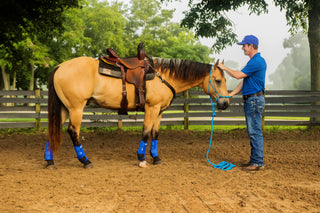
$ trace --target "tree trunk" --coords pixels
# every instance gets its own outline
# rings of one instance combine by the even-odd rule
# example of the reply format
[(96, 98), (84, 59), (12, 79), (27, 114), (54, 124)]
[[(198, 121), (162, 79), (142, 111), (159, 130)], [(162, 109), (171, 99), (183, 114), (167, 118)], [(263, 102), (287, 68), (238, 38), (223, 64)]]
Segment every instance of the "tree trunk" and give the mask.
[(29, 67), (30, 69), (30, 74), (31, 78), (29, 84), (29, 90), (32, 90), (33, 92), (34, 88), (34, 63), (30, 63)]
[[(309, 25), (308, 36), (310, 49), (311, 79), (311, 90), (314, 91), (320, 91), (320, 1), (318, 0), (314, 0), (310, 1), (311, 6), (311, 10), (310, 10), (308, 15), (309, 21)], [(311, 122), (314, 123), (320, 123), (320, 118), (311, 118)], [(320, 102), (316, 102), (315, 105), (320, 105)]]
[(16, 90), (16, 71), (14, 71), (13, 76), (13, 80), (11, 88), (11, 90)]
[[(14, 72), (13, 78), (13, 82), (12, 87), (11, 89), (10, 80), (10, 73), (6, 73), (5, 68), (5, 66), (1, 66), (1, 70), (3, 79), (4, 87), (5, 90), (15, 90), (16, 84), (16, 72)], [(3, 105), (8, 106), (14, 106), (14, 103), (6, 103)], [(9, 98), (10, 98), (10, 96), (6, 96)]]
[[(30, 73), (31, 79), (30, 77), (29, 88), (27, 88), (31, 91), (35, 90), (34, 89), (34, 63), (30, 63), (29, 65)], [(30, 103), (29, 102), (28, 106), (33, 106), (36, 104)], [(27, 98), (32, 98), (32, 96), (28, 96)]]
[(5, 90), (10, 90), (10, 74), (6, 73), (5, 70), (5, 66), (1, 66), (1, 70), (3, 79), (4, 87)]

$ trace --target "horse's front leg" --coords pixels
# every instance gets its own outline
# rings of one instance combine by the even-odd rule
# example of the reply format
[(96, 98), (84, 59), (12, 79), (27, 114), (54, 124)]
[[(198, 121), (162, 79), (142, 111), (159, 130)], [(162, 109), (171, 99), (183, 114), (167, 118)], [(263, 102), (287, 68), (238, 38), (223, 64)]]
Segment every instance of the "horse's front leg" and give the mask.
[(162, 111), (157, 118), (153, 126), (151, 133), (152, 138), (151, 143), (150, 154), (153, 158), (153, 164), (161, 164), (162, 162), (160, 158), (159, 159), (158, 150), (158, 145), (157, 147), (158, 141), (159, 131), (161, 118), (162, 116)]
[(139, 162), (139, 167), (146, 167), (147, 165), (147, 163), (145, 159), (145, 153), (148, 141), (151, 136), (151, 131), (160, 112), (160, 107), (156, 107), (155, 106), (151, 107), (146, 107), (145, 111), (145, 115), (143, 128), (142, 137), (137, 154)]

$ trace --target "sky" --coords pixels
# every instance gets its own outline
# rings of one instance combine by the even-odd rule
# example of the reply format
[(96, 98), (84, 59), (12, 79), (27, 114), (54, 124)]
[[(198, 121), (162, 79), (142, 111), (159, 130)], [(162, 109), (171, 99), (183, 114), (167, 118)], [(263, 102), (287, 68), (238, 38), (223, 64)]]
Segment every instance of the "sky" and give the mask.
[[(261, 16), (253, 15), (249, 16), (247, 8), (243, 7), (234, 12), (227, 13), (227, 16), (231, 19), (234, 24), (234, 30), (238, 37), (239, 41), (241, 41), (245, 35), (254, 35), (258, 37), (259, 41), (259, 51), (262, 57), (264, 57), (267, 63), (266, 84), (270, 83), (268, 76), (275, 71), (277, 67), (282, 61), (287, 54), (288, 50), (285, 50), (282, 45), (285, 38), (289, 38), (291, 33), (288, 33), (289, 28), (286, 24), (285, 13), (273, 5), (273, 1), (267, 0), (269, 5), (268, 7), (269, 13), (260, 15)], [(214, 58), (227, 61), (230, 60), (237, 62), (241, 68), (249, 61), (249, 57), (244, 55), (240, 45), (235, 44), (232, 46), (227, 48), (219, 54), (214, 54)], [(188, 0), (181, 0), (181, 2), (173, 2), (168, 4), (165, 8), (172, 9), (176, 9), (173, 20), (175, 22), (179, 22), (184, 16), (182, 12), (188, 10)], [(200, 39), (200, 42), (204, 45), (211, 47), (213, 43), (213, 39)]]

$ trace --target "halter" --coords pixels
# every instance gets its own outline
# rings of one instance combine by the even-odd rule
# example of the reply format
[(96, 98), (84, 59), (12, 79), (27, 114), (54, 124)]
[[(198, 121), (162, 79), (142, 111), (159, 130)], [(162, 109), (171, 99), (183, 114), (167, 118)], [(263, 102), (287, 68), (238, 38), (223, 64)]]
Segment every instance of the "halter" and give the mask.
[(212, 111), (211, 130), (211, 134), (210, 138), (209, 147), (206, 156), (208, 163), (212, 165), (215, 168), (223, 170), (229, 170), (236, 166), (237, 165), (234, 165), (225, 161), (223, 161), (218, 164), (214, 164), (210, 161), (208, 156), (211, 149), (211, 147), (213, 136), (213, 125), (214, 117), (216, 116), (215, 109), (215, 105), (219, 99), (220, 98), (230, 98), (230, 96), (221, 96), (218, 92), (213, 85), (211, 81), (211, 73), (214, 65), (212, 65), (210, 71), (209, 77), (208, 92), (209, 93), (210, 85), (214, 90), (215, 92), (218, 96), (219, 97), (215, 99), (215, 101), (214, 103), (210, 95), (210, 99), (212, 107)]

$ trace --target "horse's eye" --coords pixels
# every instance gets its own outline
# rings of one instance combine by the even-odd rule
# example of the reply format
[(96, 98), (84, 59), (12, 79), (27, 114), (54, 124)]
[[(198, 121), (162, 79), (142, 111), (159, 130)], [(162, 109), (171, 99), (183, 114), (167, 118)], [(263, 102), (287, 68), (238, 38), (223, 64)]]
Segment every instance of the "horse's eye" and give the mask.
[(221, 79), (217, 79), (214, 81), (218, 84), (222, 83), (221, 82)]

